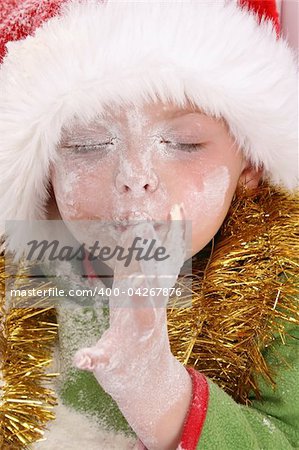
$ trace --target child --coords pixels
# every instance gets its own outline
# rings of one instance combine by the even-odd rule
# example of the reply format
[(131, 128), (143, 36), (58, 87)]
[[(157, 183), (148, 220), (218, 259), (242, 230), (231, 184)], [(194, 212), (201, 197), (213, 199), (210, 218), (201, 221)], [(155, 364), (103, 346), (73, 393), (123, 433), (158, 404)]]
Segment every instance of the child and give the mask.
[[(297, 184), (296, 71), (294, 55), (279, 34), (279, 21), (273, 2), (208, 1), (190, 2), (109, 2), (90, 1), (68, 2), (6, 2), (2, 14), (1, 44), (4, 57), (0, 73), (1, 155), (1, 235), (7, 219), (31, 220), (40, 219), (111, 221), (123, 227), (119, 241), (125, 249), (139, 231), (147, 240), (160, 239), (157, 221), (169, 224), (163, 242), (170, 255), (169, 265), (135, 262), (128, 267), (113, 260), (114, 287), (137, 288), (158, 288), (160, 274), (171, 274), (168, 289), (174, 285), (182, 264), (192, 255), (199, 265), (200, 282), (194, 290), (196, 302), (186, 311), (179, 308), (166, 314), (167, 294), (162, 305), (150, 307), (142, 296), (143, 308), (136, 308), (136, 298), (125, 294), (120, 305), (115, 297), (110, 298), (109, 320), (95, 308), (77, 308), (61, 305), (58, 310), (61, 381), (57, 390), (67, 409), (54, 422), (46, 441), (32, 448), (127, 448), (133, 439), (111, 441), (111, 435), (103, 436), (100, 425), (90, 428), (88, 421), (98, 417), (102, 427), (137, 434), (139, 448), (166, 450), (180, 449), (292, 449), (298, 445), (296, 382), (298, 378), (295, 339), (298, 316), (294, 294), (295, 199), (289, 193)], [(47, 416), (33, 401), (52, 397), (41, 390), (34, 391), (34, 377), (25, 393), (23, 371), (9, 378), (8, 344), (5, 349), (2, 367), (4, 384), (2, 406), (3, 446), (19, 448), (36, 441)], [(276, 391), (269, 386), (277, 354), (283, 354), (287, 367), (282, 365), (275, 378)], [(185, 247), (186, 221), (192, 221), (192, 238), (190, 255)], [(206, 259), (200, 253), (222, 227), (214, 248)], [(128, 221), (135, 219), (154, 221), (154, 226), (128, 228)], [(11, 407), (9, 397), (18, 379), (20, 383), (14, 399), (19, 408)], [(285, 336), (287, 321), (294, 325), (285, 343), (275, 333)], [(9, 316), (2, 318), (7, 341)], [(95, 270), (85, 261), (88, 276)], [(275, 235), (275, 246), (266, 243)], [(61, 427), (71, 432), (64, 438)], [(257, 379), (262, 374), (268, 383)], [(68, 408), (80, 411), (80, 417)]]

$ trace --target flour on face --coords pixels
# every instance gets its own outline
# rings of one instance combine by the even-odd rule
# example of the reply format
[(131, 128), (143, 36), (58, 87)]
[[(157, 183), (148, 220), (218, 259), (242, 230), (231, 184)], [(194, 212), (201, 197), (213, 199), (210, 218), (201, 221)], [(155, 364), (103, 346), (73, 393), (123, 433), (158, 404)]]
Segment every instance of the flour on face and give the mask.
[(221, 166), (215, 168), (208, 173), (203, 176), (202, 185), (202, 189), (191, 192), (189, 201), (193, 204), (195, 208), (200, 208), (202, 214), (211, 216), (219, 209), (221, 209), (224, 203), (227, 191), (229, 187), (230, 183), (229, 171), (226, 166)]

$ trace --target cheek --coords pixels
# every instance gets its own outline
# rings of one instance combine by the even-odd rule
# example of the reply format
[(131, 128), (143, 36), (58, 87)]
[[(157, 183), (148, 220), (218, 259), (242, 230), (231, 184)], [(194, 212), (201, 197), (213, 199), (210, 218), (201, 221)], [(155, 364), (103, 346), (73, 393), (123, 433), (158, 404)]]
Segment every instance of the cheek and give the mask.
[(208, 219), (214, 217), (221, 212), (225, 204), (226, 197), (230, 184), (230, 179), (229, 172), (226, 166), (221, 166), (213, 169), (202, 175), (201, 181), (194, 181), (190, 183), (190, 192), (186, 202), (190, 211), (191, 211), (192, 207), (196, 206), (194, 213), (200, 214)]
[(180, 198), (184, 205), (186, 214), (190, 220), (198, 219), (199, 216), (208, 220), (215, 217), (216, 214), (220, 213), (225, 205), (228, 192), (232, 189), (233, 180), (234, 176), (231, 176), (229, 168), (225, 165), (207, 164), (198, 164), (198, 168), (194, 162), (193, 166), (189, 164), (179, 165), (179, 167), (173, 166), (171, 172), (173, 197), (177, 199)]
[(193, 174), (186, 177), (187, 182), (185, 184), (181, 182), (178, 187), (182, 194), (184, 207), (187, 219), (192, 220), (192, 249), (194, 254), (200, 250), (211, 240), (218, 230), (222, 223), (227, 213), (235, 187), (229, 169), (225, 166), (216, 166), (208, 168), (200, 174)]
[(80, 220), (101, 217), (109, 207), (109, 199), (104, 186), (109, 186), (110, 180), (109, 175), (109, 171), (105, 170), (99, 165), (92, 168), (88, 165), (64, 163), (53, 168), (51, 179), (56, 200), (61, 215), (64, 220)]

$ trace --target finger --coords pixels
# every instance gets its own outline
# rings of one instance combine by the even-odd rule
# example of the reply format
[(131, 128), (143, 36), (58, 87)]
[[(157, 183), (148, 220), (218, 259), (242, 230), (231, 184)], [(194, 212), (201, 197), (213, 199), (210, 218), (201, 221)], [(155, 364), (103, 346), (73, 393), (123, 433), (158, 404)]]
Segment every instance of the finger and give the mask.
[(163, 245), (166, 249), (168, 258), (160, 265), (159, 270), (160, 274), (159, 279), (159, 286), (166, 288), (172, 287), (175, 283), (179, 274), (180, 270), (184, 263), (186, 254), (186, 245), (185, 241), (186, 231), (186, 222), (182, 205), (175, 204), (170, 211), (170, 223), (168, 232), (163, 242)]
[[(153, 256), (151, 259), (143, 259), (134, 265), (134, 269), (138, 264), (141, 271), (125, 276), (123, 272), (118, 270), (115, 279), (112, 291), (114, 292), (116, 287), (118, 287), (122, 297), (116, 296), (110, 296), (110, 327), (121, 327), (126, 321), (126, 327), (130, 321), (131, 332), (137, 337), (144, 339), (146, 335), (148, 338), (154, 329), (157, 318), (157, 313), (154, 308), (154, 302), (155, 298), (149, 295), (149, 291), (153, 284), (153, 279), (156, 271), (154, 267), (155, 263)], [(133, 235), (137, 236), (141, 239), (143, 255), (148, 255), (151, 249), (153, 254), (157, 245), (161, 245), (152, 223), (144, 223), (134, 227)], [(128, 242), (132, 240), (132, 233), (126, 233), (121, 241), (122, 245), (127, 246)], [(137, 289), (139, 294), (134, 295)], [(118, 279), (121, 272), (121, 280)]]
[(125, 279), (131, 274), (138, 272), (142, 273), (148, 277), (154, 276), (156, 271), (155, 269), (156, 257), (155, 255), (158, 248), (161, 247), (161, 242), (156, 232), (152, 223), (146, 222), (148, 223), (140, 223), (124, 232), (121, 240), (120, 245), (124, 250), (124, 256), (127, 255), (127, 259), (126, 263), (122, 261), (116, 263), (114, 274), (115, 280)]
[(122, 280), (129, 271), (128, 267), (126, 267), (128, 259), (125, 258), (128, 253), (128, 249), (131, 247), (135, 237), (134, 229), (133, 227), (129, 227), (121, 233), (118, 244), (120, 251), (117, 256), (114, 269), (114, 279)]
[(124, 298), (120, 300), (110, 297), (110, 331), (115, 330), (121, 335), (129, 334), (134, 342), (143, 340), (151, 335), (155, 327), (158, 316), (153, 299), (149, 294), (149, 290), (146, 277), (141, 273), (134, 273), (126, 280), (126, 289), (128, 289), (128, 295), (123, 295)]
[(148, 282), (149, 287), (153, 287), (157, 286), (157, 282), (156, 278), (158, 271), (157, 265), (159, 261), (159, 255), (157, 254), (157, 250), (162, 249), (161, 241), (156, 232), (152, 223), (148, 223), (142, 230), (141, 232), (144, 255), (146, 255), (140, 261), (140, 267), (141, 271), (145, 276)]
[(121, 235), (119, 245), (121, 249), (121, 255), (117, 258), (114, 271), (114, 277), (117, 279), (122, 279), (135, 272), (140, 272), (141, 270), (139, 261), (137, 257), (138, 253), (143, 250), (143, 228), (148, 224), (140, 223), (133, 226), (128, 227)]
[(119, 324), (125, 320), (124, 313), (130, 310), (136, 306), (136, 297), (132, 294), (138, 289), (140, 289), (145, 277), (142, 273), (138, 272), (134, 273), (126, 276), (121, 279), (114, 279), (112, 288), (112, 292), (109, 298), (109, 306), (110, 322), (110, 326), (115, 322)]
[(184, 244), (185, 240), (186, 228), (186, 223), (184, 211), (182, 204), (174, 204), (171, 209), (170, 214), (170, 225), (169, 230), (164, 240), (163, 244), (168, 248), (172, 248), (175, 244), (178, 246)]
[(96, 370), (100, 366), (104, 367), (109, 363), (109, 359), (103, 350), (95, 347), (91, 347), (89, 348), (83, 348), (77, 351), (73, 359), (73, 365), (79, 369), (84, 370), (92, 371)]
[[(157, 312), (153, 313), (150, 312), (150, 308), (165, 307), (168, 298), (163, 297), (162, 291), (158, 292), (157, 288), (159, 288), (157, 276), (159, 272), (159, 263), (160, 265), (159, 256), (155, 253), (159, 250), (163, 250), (160, 239), (154, 227), (154, 223), (146, 223), (140, 231), (140, 235), (143, 240), (142, 240), (145, 257), (140, 260), (141, 273), (138, 277), (142, 278), (142, 273), (144, 277), (144, 282), (143, 287), (139, 286), (139, 291), (141, 295), (144, 294), (142, 298), (136, 299), (135, 305), (137, 305), (139, 314), (141, 321), (146, 322), (152, 315), (152, 322), (157, 316)], [(145, 309), (141, 312), (141, 307)]]
[(135, 334), (139, 341), (143, 341), (150, 338), (155, 328), (156, 323), (157, 319), (157, 312), (154, 304), (153, 299), (149, 294), (149, 284), (147, 278), (144, 276), (143, 278), (139, 276), (135, 281), (134, 285), (137, 290), (135, 295), (133, 295), (132, 300), (132, 321), (133, 319), (132, 327), (134, 330)]

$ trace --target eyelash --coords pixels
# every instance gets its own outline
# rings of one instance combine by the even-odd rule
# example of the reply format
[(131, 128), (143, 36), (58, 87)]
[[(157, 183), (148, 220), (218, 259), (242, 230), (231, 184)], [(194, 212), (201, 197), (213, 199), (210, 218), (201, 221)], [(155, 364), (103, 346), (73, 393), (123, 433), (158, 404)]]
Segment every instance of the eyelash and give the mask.
[[(73, 148), (74, 148), (77, 153), (87, 153), (90, 151), (94, 151), (104, 147), (106, 147), (110, 145), (114, 145), (114, 140), (115, 142), (116, 138), (114, 138), (109, 141), (92, 145), (81, 145), (69, 146)], [(160, 143), (169, 145), (169, 146), (175, 148), (173, 149), (178, 149), (178, 148), (182, 151), (188, 152), (190, 153), (198, 150), (204, 147), (202, 144), (192, 144), (174, 143), (170, 141), (162, 140), (161, 139)]]
[(79, 145), (69, 146), (74, 149), (75, 149), (75, 152), (78, 153), (87, 153), (90, 151), (95, 151), (99, 149), (107, 147), (110, 145), (114, 146), (114, 140), (115, 142), (116, 138), (114, 138), (108, 141), (92, 145)]
[(162, 140), (160, 143), (169, 145), (176, 149), (178, 148), (182, 151), (188, 152), (190, 153), (198, 150), (204, 147), (202, 144), (188, 144), (178, 143), (174, 143), (170, 141)]

